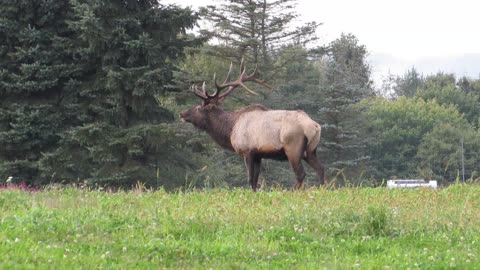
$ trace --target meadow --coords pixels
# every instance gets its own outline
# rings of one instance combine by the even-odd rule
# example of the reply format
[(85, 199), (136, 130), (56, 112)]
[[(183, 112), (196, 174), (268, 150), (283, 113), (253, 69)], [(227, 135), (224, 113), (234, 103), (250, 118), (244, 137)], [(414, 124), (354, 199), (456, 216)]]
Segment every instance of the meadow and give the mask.
[(48, 189), (31, 192), (19, 190), (0, 190), (0, 269), (472, 269), (480, 267), (480, 185), (458, 185), (436, 190), (426, 189), (345, 188), (336, 189), (314, 188), (298, 191), (276, 189), (254, 193), (248, 189), (219, 189), (184, 192), (146, 191), (141, 189), (125, 192), (106, 192), (74, 188)]

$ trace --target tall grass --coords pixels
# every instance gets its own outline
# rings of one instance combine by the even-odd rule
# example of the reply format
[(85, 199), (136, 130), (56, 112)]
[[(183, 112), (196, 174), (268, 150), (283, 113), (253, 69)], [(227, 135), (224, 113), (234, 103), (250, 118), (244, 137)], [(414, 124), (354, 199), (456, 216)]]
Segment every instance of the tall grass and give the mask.
[(254, 193), (247, 189), (223, 190), (207, 190), (171, 193), (163, 191), (149, 191), (139, 188), (135, 191), (111, 193), (74, 189), (48, 190), (36, 192), (27, 192), (19, 190), (0, 190), (0, 269), (191, 269), (406, 269), (443, 269), (447, 268), (472, 269), (480, 264), (480, 186), (456, 185), (441, 190), (420, 189), (410, 190), (398, 189), (348, 188), (333, 190), (314, 188), (296, 192), (280, 190)]

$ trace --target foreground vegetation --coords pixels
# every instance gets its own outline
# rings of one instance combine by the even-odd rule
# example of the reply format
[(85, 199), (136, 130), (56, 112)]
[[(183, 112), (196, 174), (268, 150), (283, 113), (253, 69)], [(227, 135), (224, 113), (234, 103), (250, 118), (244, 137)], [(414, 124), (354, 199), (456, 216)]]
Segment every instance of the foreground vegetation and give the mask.
[(480, 186), (454, 185), (444, 189), (391, 190), (382, 188), (349, 188), (330, 190), (313, 188), (297, 192), (276, 190), (253, 193), (248, 189), (199, 191), (170, 193), (164, 191), (148, 192), (140, 190), (112, 193), (74, 189), (48, 190), (33, 192), (17, 190), (0, 190), (0, 269), (154, 269), (158, 268), (271, 269), (275, 268), (292, 269), (441, 269), (449, 268), (466, 269), (480, 265)]

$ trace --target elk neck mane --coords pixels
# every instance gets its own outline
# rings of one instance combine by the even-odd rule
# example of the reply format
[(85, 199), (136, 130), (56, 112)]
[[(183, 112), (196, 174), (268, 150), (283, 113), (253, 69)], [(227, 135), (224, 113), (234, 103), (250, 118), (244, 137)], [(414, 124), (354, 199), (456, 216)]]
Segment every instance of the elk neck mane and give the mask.
[(200, 129), (204, 129), (220, 146), (229, 150), (234, 151), (231, 141), (231, 136), (233, 128), (237, 120), (242, 114), (253, 111), (268, 111), (268, 108), (260, 104), (254, 104), (232, 111), (226, 111), (221, 108), (217, 106), (213, 107), (211, 112), (207, 120), (207, 125)]

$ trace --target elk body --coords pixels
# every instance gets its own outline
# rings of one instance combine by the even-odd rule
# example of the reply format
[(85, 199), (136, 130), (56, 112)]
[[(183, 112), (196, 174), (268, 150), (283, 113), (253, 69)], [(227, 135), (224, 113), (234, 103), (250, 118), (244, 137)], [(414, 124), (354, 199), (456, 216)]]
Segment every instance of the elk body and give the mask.
[(320, 183), (324, 184), (324, 166), (316, 154), (316, 148), (320, 140), (321, 128), (319, 124), (313, 120), (304, 112), (300, 110), (293, 111), (289, 110), (271, 110), (259, 104), (250, 105), (234, 111), (226, 111), (221, 108), (219, 103), (238, 86), (241, 86), (250, 92), (254, 92), (244, 85), (244, 81), (253, 81), (265, 85), (267, 84), (256, 77), (258, 73), (256, 69), (252, 74), (246, 74), (246, 69), (241, 65), (241, 73), (238, 79), (234, 81), (230, 81), (231, 66), (224, 84), (219, 85), (214, 81), (217, 89), (213, 95), (207, 93), (204, 82), (201, 90), (196, 86), (192, 86), (193, 93), (203, 100), (203, 104), (179, 113), (182, 121), (190, 122), (197, 128), (207, 132), (221, 147), (235, 152), (244, 158), (247, 169), (249, 182), (253, 190), (257, 189), (259, 173), (262, 159), (288, 160), (296, 176), (296, 189), (301, 188), (305, 177), (305, 173), (301, 160), (305, 160), (317, 173)]

